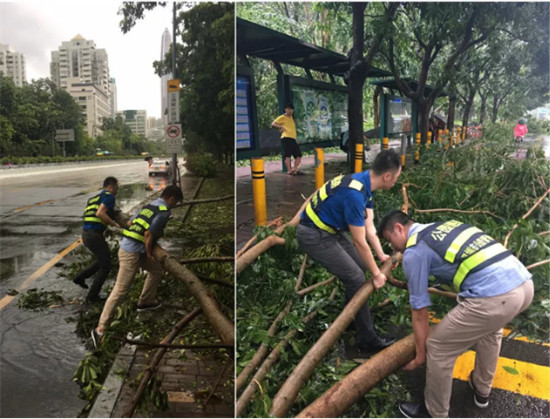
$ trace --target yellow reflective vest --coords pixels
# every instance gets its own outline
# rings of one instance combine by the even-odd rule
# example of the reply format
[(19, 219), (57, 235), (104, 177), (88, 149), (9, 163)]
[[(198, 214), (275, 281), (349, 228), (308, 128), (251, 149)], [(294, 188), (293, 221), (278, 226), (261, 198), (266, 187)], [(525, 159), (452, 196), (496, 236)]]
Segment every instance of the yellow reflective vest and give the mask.
[(132, 221), (131, 225), (123, 230), (123, 234), (124, 236), (142, 243), (145, 241), (145, 231), (149, 229), (156, 215), (162, 212), (168, 211), (167, 206), (163, 205), (156, 206), (154, 205), (147, 205), (141, 209), (139, 213)]
[(462, 283), (469, 274), (478, 271), (491, 264), (503, 259), (511, 254), (504, 246), (476, 227), (458, 221), (452, 220), (445, 222), (435, 223), (421, 231), (410, 236), (407, 242), (406, 249), (415, 246), (420, 240), (425, 243), (446, 261), (457, 266), (453, 279), (453, 290), (459, 292)]
[(100, 224), (105, 227), (106, 225), (101, 219), (96, 216), (96, 213), (101, 203), (101, 200), (104, 195), (110, 195), (110, 192), (103, 190), (102, 192), (95, 196), (89, 199), (86, 206), (83, 217), (85, 222), (92, 223), (96, 223)]

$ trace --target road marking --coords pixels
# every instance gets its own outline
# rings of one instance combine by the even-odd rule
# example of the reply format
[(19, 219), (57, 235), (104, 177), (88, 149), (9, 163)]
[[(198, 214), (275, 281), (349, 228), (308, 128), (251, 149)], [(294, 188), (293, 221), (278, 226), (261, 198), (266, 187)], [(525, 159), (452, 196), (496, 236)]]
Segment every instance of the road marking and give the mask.
[[(550, 367), (530, 363), (502, 357), (498, 358), (497, 367), (492, 387), (523, 395), (545, 400), (550, 401)], [(474, 368), (475, 360), (475, 351), (467, 351), (458, 358), (454, 368), (453, 377), (464, 381), (468, 381), (470, 373)], [(505, 367), (511, 372), (508, 372)]]
[[(21, 292), (58, 262), (60, 260), (77, 247), (82, 243), (82, 239), (80, 238), (67, 247), (55, 256), (49, 261), (36, 271), (30, 276), (18, 287), (17, 291)], [(7, 306), (16, 296), (6, 295), (0, 301), (0, 310)]]
[(42, 201), (34, 204), (18, 208), (13, 210), (13, 212), (20, 212), (37, 206), (41, 206), (50, 203), (55, 202), (55, 200), (45, 200), (47, 201)]

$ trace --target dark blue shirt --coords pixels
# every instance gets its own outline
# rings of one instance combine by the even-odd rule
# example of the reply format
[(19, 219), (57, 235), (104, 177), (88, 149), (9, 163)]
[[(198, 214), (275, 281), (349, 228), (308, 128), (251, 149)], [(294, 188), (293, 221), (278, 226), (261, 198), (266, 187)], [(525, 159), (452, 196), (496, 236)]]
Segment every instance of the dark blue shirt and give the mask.
[(357, 180), (363, 184), (363, 189), (360, 191), (347, 187), (338, 187), (333, 194), (323, 202), (318, 213), (320, 219), (327, 224), (341, 230), (349, 230), (349, 225), (361, 227), (365, 225), (365, 212), (366, 208), (373, 209), (373, 203), (369, 170), (351, 175), (353, 179)]
[[(115, 196), (105, 190), (102, 190), (99, 195), (101, 196), (100, 201), (99, 199), (98, 205), (102, 204), (107, 207), (109, 217), (115, 216), (113, 212), (115, 205)], [(105, 231), (106, 227), (102, 224), (93, 222), (84, 222), (83, 230), (93, 230), (101, 232)]]

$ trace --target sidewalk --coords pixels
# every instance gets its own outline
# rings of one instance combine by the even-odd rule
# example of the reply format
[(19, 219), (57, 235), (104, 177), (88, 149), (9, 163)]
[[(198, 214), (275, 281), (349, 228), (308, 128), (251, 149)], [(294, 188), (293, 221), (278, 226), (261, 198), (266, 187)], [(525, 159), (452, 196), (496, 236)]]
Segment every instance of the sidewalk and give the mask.
[[(268, 222), (281, 216), (286, 220), (292, 218), (299, 209), (304, 200), (308, 198), (315, 190), (315, 180), (314, 155), (309, 155), (302, 158), (300, 169), (306, 176), (290, 176), (281, 171), (281, 161), (265, 161), (264, 166), (266, 185), (267, 215)], [(236, 243), (237, 249), (241, 249), (254, 234), (255, 221), (250, 166), (236, 168)], [(342, 168), (346, 161), (346, 153), (325, 153), (325, 180), (328, 180), (342, 172)], [(372, 145), (367, 154), (367, 161), (372, 162), (380, 149), (380, 143)], [(389, 147), (399, 150), (400, 146), (400, 140), (394, 140), (389, 142)]]

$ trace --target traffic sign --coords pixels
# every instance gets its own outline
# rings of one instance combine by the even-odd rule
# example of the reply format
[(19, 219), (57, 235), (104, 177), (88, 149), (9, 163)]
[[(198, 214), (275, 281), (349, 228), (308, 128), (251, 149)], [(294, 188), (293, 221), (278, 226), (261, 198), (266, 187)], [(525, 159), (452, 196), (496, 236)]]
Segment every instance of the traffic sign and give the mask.
[(182, 138), (181, 124), (169, 124), (166, 130), (166, 134), (165, 139), (170, 140), (176, 139), (181, 140)]
[(180, 121), (180, 109), (179, 90), (174, 92), (169, 90), (167, 98), (168, 104), (168, 114), (167, 116), (169, 124), (173, 124)]
[(167, 91), (170, 92), (179, 92), (180, 88), (180, 83), (179, 79), (171, 79), (173, 80), (168, 80), (167, 85)]
[(55, 136), (55, 140), (59, 142), (66, 142), (75, 141), (74, 130), (75, 129), (57, 129), (56, 132)]

